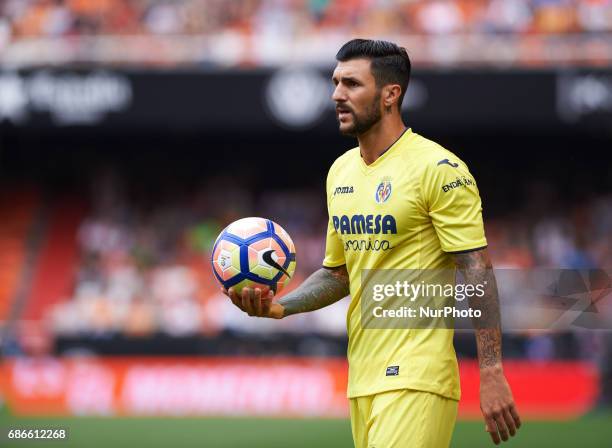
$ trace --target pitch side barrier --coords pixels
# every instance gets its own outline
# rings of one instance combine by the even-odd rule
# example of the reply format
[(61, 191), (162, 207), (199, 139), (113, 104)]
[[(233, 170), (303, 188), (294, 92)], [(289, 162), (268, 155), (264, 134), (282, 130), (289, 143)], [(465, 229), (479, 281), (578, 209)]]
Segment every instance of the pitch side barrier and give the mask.
[[(331, 70), (296, 66), (279, 69), (227, 70), (191, 69), (150, 71), (103, 68), (57, 69), (44, 68), (15, 71), (0, 68), (0, 128), (1, 132), (40, 130), (84, 129), (141, 132), (159, 131), (234, 132), (238, 126), (243, 134), (277, 133), (281, 130), (289, 132), (315, 132), (319, 135), (338, 135), (332, 96)], [(404, 113), (409, 114), (411, 124), (420, 129), (464, 132), (528, 130), (570, 132), (583, 128), (598, 131), (608, 130), (612, 112), (612, 69), (502, 70), (454, 70), (414, 71), (404, 104)]]
[[(349, 406), (346, 398), (347, 366), (345, 358), (292, 358), (279, 357), (221, 358), (172, 356), (168, 357), (135, 357), (5, 358), (0, 363), (0, 391), (5, 405), (14, 416), (179, 416), (248, 416), (293, 418), (304, 417), (347, 418)], [(599, 374), (595, 365), (586, 361), (530, 361), (509, 359), (504, 362), (504, 372), (513, 388), (514, 398), (520, 404), (521, 416), (532, 419), (559, 420), (574, 419), (590, 411), (595, 406), (599, 391)], [(481, 419), (479, 396), (479, 367), (475, 360), (459, 360), (462, 395), (458, 415), (463, 419)]]

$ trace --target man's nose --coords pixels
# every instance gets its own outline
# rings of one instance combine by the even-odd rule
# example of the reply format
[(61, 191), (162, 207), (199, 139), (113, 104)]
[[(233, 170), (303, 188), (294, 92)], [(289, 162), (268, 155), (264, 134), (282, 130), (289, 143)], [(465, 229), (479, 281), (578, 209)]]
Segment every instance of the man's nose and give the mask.
[(344, 90), (341, 86), (342, 85), (338, 85), (334, 90), (332, 96), (332, 100), (336, 102), (341, 102), (346, 101), (346, 96)]

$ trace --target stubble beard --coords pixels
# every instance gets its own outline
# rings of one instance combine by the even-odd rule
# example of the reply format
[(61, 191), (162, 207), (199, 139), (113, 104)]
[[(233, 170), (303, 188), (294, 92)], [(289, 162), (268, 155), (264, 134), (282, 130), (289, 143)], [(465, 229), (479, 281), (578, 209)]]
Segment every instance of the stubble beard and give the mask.
[(371, 104), (367, 107), (362, 115), (357, 115), (354, 111), (350, 111), (353, 118), (352, 126), (344, 130), (340, 129), (341, 134), (353, 137), (357, 137), (365, 133), (381, 120), (382, 114), (379, 106), (381, 95), (379, 91)]

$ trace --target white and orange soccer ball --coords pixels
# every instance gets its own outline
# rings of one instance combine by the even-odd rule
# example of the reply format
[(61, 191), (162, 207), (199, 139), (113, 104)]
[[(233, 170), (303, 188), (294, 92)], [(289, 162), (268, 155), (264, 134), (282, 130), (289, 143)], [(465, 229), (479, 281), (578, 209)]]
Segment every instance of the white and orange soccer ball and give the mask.
[(281, 226), (270, 220), (257, 217), (250, 217), (238, 220), (227, 226), (216, 239), (212, 253), (212, 263), (214, 275), (221, 285), (227, 289), (233, 287), (239, 295), (243, 287), (261, 288), (263, 297), (270, 289), (277, 293), (288, 284), (294, 272), (296, 264), (295, 247), (289, 235)]

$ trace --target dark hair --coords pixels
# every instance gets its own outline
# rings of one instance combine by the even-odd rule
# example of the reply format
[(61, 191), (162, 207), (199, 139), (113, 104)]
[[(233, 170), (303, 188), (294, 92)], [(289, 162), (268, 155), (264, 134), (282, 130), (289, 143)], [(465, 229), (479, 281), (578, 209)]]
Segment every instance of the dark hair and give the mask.
[(343, 62), (354, 59), (361, 58), (371, 59), (371, 72), (375, 79), (376, 84), (379, 88), (389, 84), (399, 84), (402, 90), (398, 102), (398, 108), (401, 109), (402, 102), (408, 86), (411, 69), (411, 64), (406, 49), (390, 42), (381, 40), (353, 39), (342, 46), (336, 55), (337, 61)]

